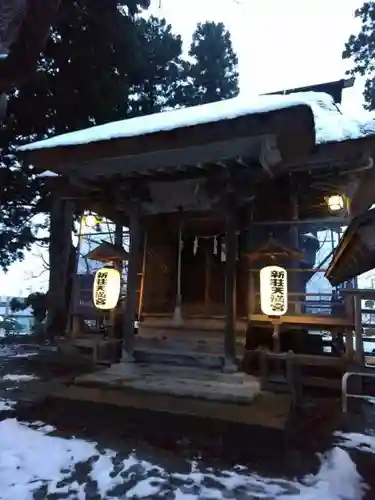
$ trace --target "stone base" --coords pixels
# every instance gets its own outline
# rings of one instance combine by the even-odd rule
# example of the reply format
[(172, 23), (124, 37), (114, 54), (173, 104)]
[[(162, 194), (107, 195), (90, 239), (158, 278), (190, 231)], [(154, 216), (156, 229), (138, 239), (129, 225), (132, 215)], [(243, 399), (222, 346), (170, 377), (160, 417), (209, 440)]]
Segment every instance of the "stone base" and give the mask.
[(69, 386), (62, 385), (59, 391), (55, 391), (50, 397), (54, 398), (73, 399), (147, 410), (186, 415), (246, 424), (284, 429), (291, 407), (291, 399), (289, 395), (274, 394), (261, 391), (259, 380), (255, 377), (239, 373), (225, 374), (218, 370), (201, 369), (150, 364), (118, 363), (106, 369), (77, 377)]
[(181, 326), (184, 324), (184, 320), (183, 320), (181, 308), (180, 306), (176, 306), (174, 310), (172, 321), (172, 325), (175, 326)]
[(236, 363), (232, 360), (227, 358), (225, 358), (224, 361), (222, 368), (222, 372), (225, 373), (232, 374), (230, 373), (235, 373), (238, 371), (238, 367)]
[(135, 363), (136, 361), (133, 352), (129, 352), (125, 350), (122, 350), (121, 363)]

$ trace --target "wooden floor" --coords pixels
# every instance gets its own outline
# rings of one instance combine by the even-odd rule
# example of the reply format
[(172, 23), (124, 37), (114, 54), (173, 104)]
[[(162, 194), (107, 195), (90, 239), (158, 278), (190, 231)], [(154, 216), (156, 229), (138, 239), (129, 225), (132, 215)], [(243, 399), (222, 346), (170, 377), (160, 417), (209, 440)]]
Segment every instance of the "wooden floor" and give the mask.
[(54, 391), (53, 398), (64, 398), (102, 403), (110, 405), (189, 415), (252, 425), (282, 429), (288, 420), (291, 407), (291, 399), (289, 395), (277, 394), (261, 391), (259, 380), (252, 376), (241, 373), (225, 374), (217, 370), (181, 366), (131, 363), (132, 364), (118, 363), (108, 368), (77, 377), (68, 385), (61, 385), (59, 389)]

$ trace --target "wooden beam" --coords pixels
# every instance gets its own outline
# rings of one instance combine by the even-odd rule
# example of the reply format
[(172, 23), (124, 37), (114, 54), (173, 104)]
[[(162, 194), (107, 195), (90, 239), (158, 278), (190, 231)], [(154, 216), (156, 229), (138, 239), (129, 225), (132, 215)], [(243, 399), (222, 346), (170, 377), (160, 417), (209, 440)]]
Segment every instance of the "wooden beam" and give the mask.
[(374, 161), (371, 156), (368, 165), (369, 167), (358, 181), (357, 185), (352, 194), (350, 205), (350, 213), (352, 217), (359, 215), (369, 209), (375, 200), (375, 174)]
[[(314, 326), (324, 328), (347, 327), (354, 327), (353, 321), (347, 318), (339, 317), (326, 316), (314, 315), (302, 314), (297, 316), (285, 315), (282, 318), (282, 325), (293, 325), (293, 324), (313, 327)], [(269, 323), (270, 322), (268, 317), (262, 314), (249, 314), (248, 318), (250, 322)]]
[(266, 225), (288, 225), (295, 224), (293, 225), (300, 224), (320, 224), (336, 226), (345, 225), (349, 224), (350, 220), (348, 217), (323, 217), (321, 218), (315, 218), (292, 220), (271, 220), (253, 221), (252, 224), (257, 225), (265, 226)]
[(220, 142), (212, 142), (203, 145), (157, 151), (147, 151), (141, 152), (136, 155), (119, 157), (111, 157), (100, 160), (96, 159), (89, 162), (83, 162), (79, 164), (66, 164), (58, 165), (55, 169), (57, 173), (68, 174), (74, 173), (87, 178), (92, 178), (99, 174), (109, 177), (118, 174), (129, 177), (147, 172), (154, 172), (163, 168), (163, 172), (172, 171), (176, 171), (176, 165), (183, 165), (185, 169), (193, 167), (198, 164), (230, 160), (238, 156), (252, 156), (256, 159), (258, 155), (259, 147), (264, 139), (264, 136), (248, 136)]

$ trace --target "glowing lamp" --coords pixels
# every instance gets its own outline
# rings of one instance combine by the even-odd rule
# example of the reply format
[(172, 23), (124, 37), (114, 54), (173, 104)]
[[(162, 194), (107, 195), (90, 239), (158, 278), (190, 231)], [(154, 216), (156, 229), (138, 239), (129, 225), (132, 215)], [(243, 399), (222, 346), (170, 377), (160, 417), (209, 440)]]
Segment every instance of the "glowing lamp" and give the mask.
[(85, 226), (91, 228), (93, 228), (100, 223), (100, 219), (93, 214), (92, 215), (91, 213), (84, 216), (83, 217), (83, 221)]
[(327, 198), (327, 203), (329, 211), (334, 214), (339, 213), (344, 209), (345, 203), (344, 197), (340, 195), (332, 195)]
[(119, 299), (121, 286), (121, 279), (120, 272), (114, 268), (104, 267), (96, 272), (93, 287), (93, 301), (96, 308), (103, 310), (115, 309)]
[(288, 306), (287, 274), (286, 269), (278, 266), (268, 266), (260, 269), (260, 295), (261, 309), (263, 313), (268, 316), (282, 316), (287, 312)]

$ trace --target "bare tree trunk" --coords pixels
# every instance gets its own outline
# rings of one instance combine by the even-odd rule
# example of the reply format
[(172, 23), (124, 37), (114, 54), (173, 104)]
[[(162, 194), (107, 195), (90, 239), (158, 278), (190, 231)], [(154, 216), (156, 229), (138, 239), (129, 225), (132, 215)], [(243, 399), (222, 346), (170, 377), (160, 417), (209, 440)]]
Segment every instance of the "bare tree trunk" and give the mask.
[(59, 336), (64, 334), (67, 325), (73, 273), (75, 272), (75, 251), (71, 241), (71, 235), (73, 220), (73, 206), (71, 202), (55, 198), (52, 202), (50, 221), (50, 234), (49, 257), (50, 268), (49, 283), (49, 287), (47, 300), (48, 306), (47, 327), (46, 332), (48, 338), (52, 340), (57, 334)]

